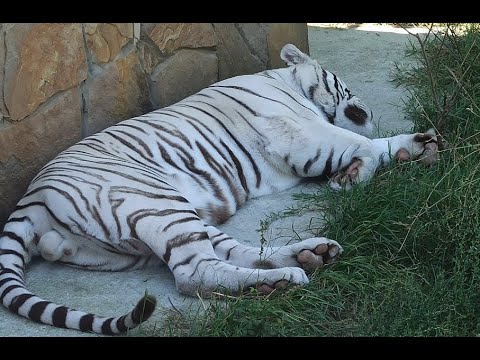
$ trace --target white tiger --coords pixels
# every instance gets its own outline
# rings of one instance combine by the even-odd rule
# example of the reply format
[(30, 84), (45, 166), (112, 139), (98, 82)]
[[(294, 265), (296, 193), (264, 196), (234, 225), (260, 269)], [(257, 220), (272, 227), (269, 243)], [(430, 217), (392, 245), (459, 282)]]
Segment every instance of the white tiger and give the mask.
[(173, 274), (178, 291), (185, 294), (208, 294), (218, 288), (235, 294), (253, 286), (265, 294), (289, 284), (305, 284), (309, 281), (305, 272), (335, 261), (343, 251), (336, 241), (325, 238), (312, 238), (290, 245), (266, 250), (266, 261), (261, 261), (258, 248), (245, 246), (213, 226), (225, 221), (250, 198), (278, 192), (296, 186), (303, 177), (327, 176), (333, 187), (347, 186), (368, 180), (378, 167), (394, 158), (401, 160), (420, 158), (426, 164), (438, 159), (435, 133), (430, 132), (376, 139), (368, 139), (372, 129), (372, 112), (341, 80), (291, 44), (286, 44), (279, 54), (289, 67), (222, 80), (171, 106), (123, 121), (81, 141), (61, 153), (44, 167), (32, 181), (26, 193), (19, 202), (0, 235), (0, 301), (11, 311), (40, 323), (102, 334), (118, 334), (136, 326), (150, 316), (156, 304), (152, 296), (143, 297), (130, 313), (116, 318), (105, 318), (57, 305), (40, 298), (25, 288), (24, 278), (26, 266), (33, 256), (41, 255), (45, 259), (84, 269), (115, 271), (140, 268), (148, 264), (166, 263)]

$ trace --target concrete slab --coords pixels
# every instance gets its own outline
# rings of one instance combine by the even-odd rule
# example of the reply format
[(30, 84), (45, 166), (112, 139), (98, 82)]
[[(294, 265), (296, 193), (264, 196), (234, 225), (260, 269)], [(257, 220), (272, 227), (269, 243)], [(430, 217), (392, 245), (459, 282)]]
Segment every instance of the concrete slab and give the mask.
[[(389, 80), (389, 71), (394, 61), (402, 59), (408, 35), (394, 32), (393, 28), (382, 31), (371, 27), (367, 31), (354, 29), (343, 30), (309, 26), (309, 36), (311, 56), (316, 59), (329, 70), (334, 72), (346, 82), (352, 91), (364, 99), (374, 112), (375, 118), (380, 120), (380, 131), (410, 130), (411, 124), (402, 114), (397, 106), (401, 104), (402, 91), (393, 87)], [(172, 276), (166, 267), (119, 273), (106, 273), (83, 271), (40, 261), (31, 264), (27, 272), (27, 286), (35, 293), (47, 299), (81, 310), (107, 316), (117, 316), (130, 310), (145, 291), (156, 296), (158, 303), (157, 309), (151, 319), (143, 325), (145, 329), (162, 327), (162, 317), (173, 309), (185, 310), (193, 306), (202, 306), (198, 299), (186, 298), (177, 294)], [(225, 224), (221, 227), (223, 231), (243, 242), (258, 246), (260, 222), (273, 212), (278, 212), (295, 205), (292, 193), (319, 191), (323, 185), (307, 184), (282, 193), (252, 200), (241, 209)], [(0, 336), (98, 336), (38, 324), (10, 313), (4, 307), (0, 307)], [(265, 234), (271, 243), (284, 243), (298, 236), (305, 238), (310, 236), (309, 225), (318, 225), (318, 214), (305, 213), (301, 216), (275, 221)]]

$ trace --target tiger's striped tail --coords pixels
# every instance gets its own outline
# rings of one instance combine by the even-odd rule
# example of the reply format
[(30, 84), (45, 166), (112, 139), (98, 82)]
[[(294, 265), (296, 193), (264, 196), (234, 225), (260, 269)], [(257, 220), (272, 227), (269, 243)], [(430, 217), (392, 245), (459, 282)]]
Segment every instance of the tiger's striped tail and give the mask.
[(123, 333), (137, 326), (144, 321), (148, 319), (155, 309), (156, 300), (153, 296), (145, 295), (137, 304), (133, 310), (123, 316), (106, 318), (58, 305), (37, 296), (25, 288), (25, 277), (24, 277), (26, 266), (31, 256), (29, 249), (32, 249), (35, 236), (33, 225), (28, 217), (10, 218), (3, 231), (0, 235), (0, 300), (10, 311), (42, 324), (47, 324), (62, 328), (75, 329), (86, 332), (90, 332), (107, 335), (111, 335)]

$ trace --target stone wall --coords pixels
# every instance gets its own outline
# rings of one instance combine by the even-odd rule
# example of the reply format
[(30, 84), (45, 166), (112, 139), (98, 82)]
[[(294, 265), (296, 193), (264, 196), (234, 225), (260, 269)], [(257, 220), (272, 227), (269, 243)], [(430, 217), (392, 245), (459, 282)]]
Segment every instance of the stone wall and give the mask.
[(82, 138), (99, 131), (117, 122), (176, 102), (221, 79), (284, 65), (279, 56), (280, 49), (287, 41), (296, 44), (301, 50), (308, 52), (307, 24), (230, 23), (124, 24), (0, 24), (0, 229), (35, 174), (58, 153)]

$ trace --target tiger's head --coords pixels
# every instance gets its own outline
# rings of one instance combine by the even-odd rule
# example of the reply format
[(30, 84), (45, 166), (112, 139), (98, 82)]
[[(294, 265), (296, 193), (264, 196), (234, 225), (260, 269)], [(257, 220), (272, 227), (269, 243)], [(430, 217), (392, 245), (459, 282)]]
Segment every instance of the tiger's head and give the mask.
[(372, 122), (373, 114), (366, 104), (350, 91), (344, 82), (334, 74), (322, 68), (317, 62), (301, 51), (295, 46), (291, 44), (286, 44), (282, 49), (280, 53), (282, 60), (286, 62), (287, 66), (292, 67), (292, 80), (298, 91), (310, 100), (327, 118), (329, 122), (337, 126), (347, 129), (364, 136), (371, 137), (373, 127)]

